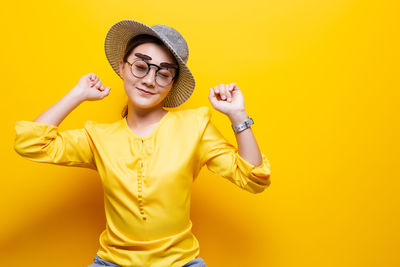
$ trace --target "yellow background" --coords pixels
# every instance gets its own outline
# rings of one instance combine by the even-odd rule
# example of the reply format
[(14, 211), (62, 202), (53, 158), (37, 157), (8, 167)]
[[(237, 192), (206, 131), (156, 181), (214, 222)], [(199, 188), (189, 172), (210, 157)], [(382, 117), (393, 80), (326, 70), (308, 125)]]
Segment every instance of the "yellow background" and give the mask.
[[(193, 231), (200, 241), (200, 254), (209, 266), (269, 266), (273, 267), (314, 266), (400, 266), (399, 202), (400, 198), (399, 129), (399, 19), (399, 5), (397, 1), (314, 0), (204, 1), (23, 1), (3, 3), (1, 13), (1, 149), (2, 172), (1, 177), (0, 266), (87, 266), (92, 262), (98, 247), (98, 237), (105, 225), (102, 188), (97, 173), (92, 170), (34, 163), (22, 158), (13, 150), (14, 122), (18, 120), (33, 120), (75, 86), (80, 77), (94, 71), (106, 86), (112, 86), (111, 94), (102, 101), (84, 102), (59, 125), (61, 130), (82, 127), (87, 119), (110, 123), (118, 118), (126, 99), (122, 82), (109, 65), (104, 52), (104, 39), (109, 28), (120, 19), (135, 19), (148, 25), (163, 24), (177, 28), (188, 41), (190, 54), (188, 64), (196, 79), (196, 88), (192, 96), (178, 109), (193, 108), (203, 105), (211, 106), (208, 100), (209, 88), (224, 83), (236, 82), (244, 94), (247, 113), (256, 122), (252, 128), (261, 149), (272, 162), (271, 186), (260, 194), (250, 194), (204, 168), (195, 182), (192, 198)], [(236, 144), (229, 118), (213, 109), (213, 121), (228, 139)]]

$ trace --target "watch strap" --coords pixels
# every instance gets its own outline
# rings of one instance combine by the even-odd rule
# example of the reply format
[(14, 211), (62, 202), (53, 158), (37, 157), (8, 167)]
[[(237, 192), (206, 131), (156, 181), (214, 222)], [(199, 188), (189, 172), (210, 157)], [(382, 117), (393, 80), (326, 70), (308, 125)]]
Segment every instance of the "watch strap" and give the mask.
[(252, 125), (254, 124), (254, 122), (252, 118), (249, 118), (244, 121), (238, 124), (234, 125), (232, 125), (233, 132), (234, 131), (236, 133), (240, 132), (248, 128)]

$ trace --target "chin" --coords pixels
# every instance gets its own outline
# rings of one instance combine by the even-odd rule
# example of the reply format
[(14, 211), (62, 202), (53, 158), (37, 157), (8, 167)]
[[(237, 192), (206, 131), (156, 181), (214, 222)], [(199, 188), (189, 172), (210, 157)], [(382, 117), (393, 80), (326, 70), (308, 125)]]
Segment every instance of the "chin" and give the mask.
[(161, 104), (157, 101), (148, 101), (141, 99), (131, 99), (131, 104), (132, 102), (134, 106), (139, 107), (145, 109), (149, 108), (153, 108)]

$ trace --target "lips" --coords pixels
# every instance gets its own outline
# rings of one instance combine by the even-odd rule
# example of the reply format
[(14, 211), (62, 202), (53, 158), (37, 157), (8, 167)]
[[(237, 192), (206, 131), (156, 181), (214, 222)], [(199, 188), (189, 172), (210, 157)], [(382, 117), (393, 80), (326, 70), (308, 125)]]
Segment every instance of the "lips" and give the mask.
[(145, 90), (138, 88), (137, 89), (144, 92), (145, 92), (149, 94), (155, 94), (150, 92), (149, 92)]

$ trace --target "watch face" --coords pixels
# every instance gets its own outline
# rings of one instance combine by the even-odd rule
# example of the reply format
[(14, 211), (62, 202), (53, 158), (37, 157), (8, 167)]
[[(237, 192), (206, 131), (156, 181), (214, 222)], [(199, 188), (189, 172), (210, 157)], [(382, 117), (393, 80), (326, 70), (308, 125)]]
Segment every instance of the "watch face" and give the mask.
[(232, 127), (235, 133), (239, 132), (250, 127), (250, 126), (255, 123), (254, 122), (251, 118), (248, 118), (248, 119), (241, 123), (236, 125), (232, 125)]
[(253, 124), (254, 123), (252, 119), (249, 119), (245, 121), (246, 125), (249, 126)]

